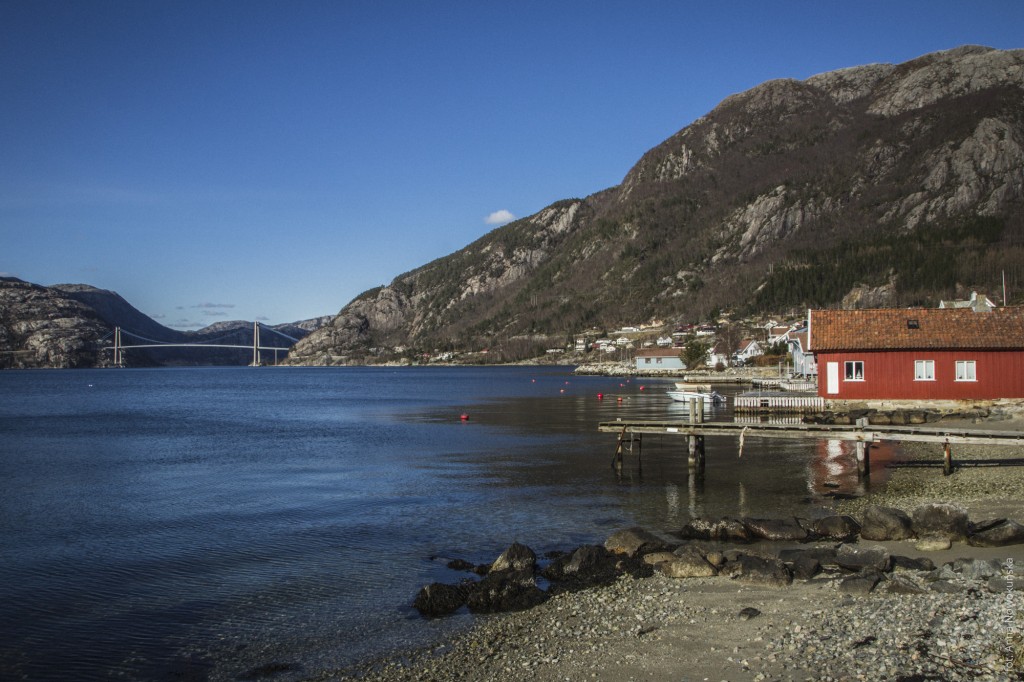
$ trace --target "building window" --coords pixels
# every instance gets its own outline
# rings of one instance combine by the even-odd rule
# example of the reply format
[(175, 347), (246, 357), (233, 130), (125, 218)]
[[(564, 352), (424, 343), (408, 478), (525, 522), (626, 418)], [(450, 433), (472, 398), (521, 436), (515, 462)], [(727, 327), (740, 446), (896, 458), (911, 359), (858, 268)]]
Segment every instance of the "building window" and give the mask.
[(656, 360), (656, 364), (662, 364), (663, 359), (661, 357), (657, 357)]
[(934, 360), (915, 360), (915, 381), (935, 381)]
[(976, 362), (971, 360), (966, 360), (962, 361), (956, 361), (955, 365), (956, 371), (956, 381), (961, 382), (972, 382), (976, 381)]
[(845, 361), (845, 381), (864, 381), (864, 365), (863, 361)]
[(651, 364), (651, 358), (647, 357), (648, 358), (644, 358), (644, 363), (647, 364)]

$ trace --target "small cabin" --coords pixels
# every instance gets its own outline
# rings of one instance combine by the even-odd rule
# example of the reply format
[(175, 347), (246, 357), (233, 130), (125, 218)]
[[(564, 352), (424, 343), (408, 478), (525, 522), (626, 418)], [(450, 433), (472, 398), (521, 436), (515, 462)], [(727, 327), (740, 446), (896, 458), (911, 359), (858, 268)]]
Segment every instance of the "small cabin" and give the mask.
[(636, 369), (639, 371), (662, 370), (673, 370), (684, 369), (684, 365), (680, 356), (679, 349), (667, 348), (646, 348), (636, 351), (635, 356)]

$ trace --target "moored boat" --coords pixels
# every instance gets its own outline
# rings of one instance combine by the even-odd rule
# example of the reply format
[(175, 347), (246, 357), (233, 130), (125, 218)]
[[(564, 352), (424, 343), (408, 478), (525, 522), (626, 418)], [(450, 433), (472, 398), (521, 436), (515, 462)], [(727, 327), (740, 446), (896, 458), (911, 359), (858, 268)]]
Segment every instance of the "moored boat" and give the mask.
[(666, 392), (668, 396), (677, 402), (682, 402), (688, 404), (690, 400), (703, 400), (704, 410), (714, 406), (724, 405), (726, 402), (726, 397), (712, 390), (708, 391), (680, 390)]

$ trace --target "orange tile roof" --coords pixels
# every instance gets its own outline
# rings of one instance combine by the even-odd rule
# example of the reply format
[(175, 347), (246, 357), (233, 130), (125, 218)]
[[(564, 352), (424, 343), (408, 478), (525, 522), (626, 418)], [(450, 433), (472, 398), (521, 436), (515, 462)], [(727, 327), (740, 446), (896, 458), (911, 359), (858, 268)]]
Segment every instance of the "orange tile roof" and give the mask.
[(970, 309), (923, 309), (811, 310), (810, 340), (811, 350), (817, 352), (849, 350), (976, 349), (1010, 350), (1024, 348), (1024, 307), (1003, 307), (987, 312), (975, 312)]

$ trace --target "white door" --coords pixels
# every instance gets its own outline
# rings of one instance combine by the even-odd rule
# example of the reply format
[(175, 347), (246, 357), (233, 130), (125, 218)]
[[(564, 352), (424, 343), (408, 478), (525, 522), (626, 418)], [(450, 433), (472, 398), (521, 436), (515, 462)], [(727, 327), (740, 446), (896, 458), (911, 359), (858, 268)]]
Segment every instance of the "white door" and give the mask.
[(839, 366), (838, 362), (828, 362), (826, 369), (827, 369), (826, 388), (828, 394), (839, 394)]

